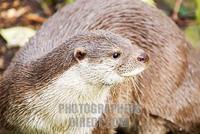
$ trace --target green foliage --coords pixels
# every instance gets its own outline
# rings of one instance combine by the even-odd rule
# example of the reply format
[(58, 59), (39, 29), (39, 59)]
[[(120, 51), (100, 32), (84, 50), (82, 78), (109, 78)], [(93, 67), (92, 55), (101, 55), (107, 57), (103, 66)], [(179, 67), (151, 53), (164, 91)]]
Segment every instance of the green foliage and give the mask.
[(185, 33), (188, 41), (189, 40), (191, 42), (194, 47), (200, 47), (200, 25), (192, 25), (188, 26), (185, 30)]
[(55, 0), (43, 0), (44, 3), (49, 4), (53, 4)]
[(69, 4), (74, 2), (76, 0), (65, 0), (65, 3)]
[(196, 18), (198, 23), (200, 24), (200, 0), (196, 0), (197, 7), (196, 10)]
[(141, 0), (148, 4), (152, 6), (155, 6), (155, 4), (154, 0)]
[(179, 12), (180, 16), (188, 16), (188, 13), (189, 15), (191, 11), (185, 7), (183, 6), (181, 6)]

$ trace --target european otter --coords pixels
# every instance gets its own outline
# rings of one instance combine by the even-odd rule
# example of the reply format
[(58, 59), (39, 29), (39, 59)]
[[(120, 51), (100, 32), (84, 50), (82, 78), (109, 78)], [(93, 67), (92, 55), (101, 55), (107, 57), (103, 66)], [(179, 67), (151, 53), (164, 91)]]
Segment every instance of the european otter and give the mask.
[[(13, 62), (3, 76), (9, 76), (12, 80), (12, 75), (8, 75), (15, 66), (22, 62), (20, 59), (24, 61), (34, 61), (34, 60), (55, 48), (68, 38), (85, 31), (97, 30), (101, 29), (110, 31), (130, 40), (132, 44), (134, 44), (145, 51), (151, 58), (151, 62), (148, 69), (134, 79), (121, 84), (114, 88), (115, 94), (111, 94), (108, 103), (133, 103), (138, 102), (142, 109), (142, 114), (133, 118), (133, 122), (135, 122), (135, 128), (138, 133), (149, 134), (166, 133), (170, 130), (179, 131), (179, 130), (187, 132), (195, 133), (199, 132), (199, 124), (200, 118), (199, 114), (200, 98), (200, 62), (199, 64), (200, 57), (199, 53), (195, 52), (187, 42), (183, 34), (175, 24), (163, 13), (154, 7), (151, 7), (140, 1), (136, 0), (85, 0), (81, 1), (78, 1), (71, 5), (65, 7), (50, 18), (37, 33), (29, 42), (26, 48), (26, 54), (18, 54)], [(107, 113), (104, 113), (102, 117), (103, 122), (109, 122), (110, 119), (121, 116)], [(99, 127), (93, 132), (100, 133), (114, 132), (110, 129), (106, 129)], [(19, 80), (25, 76), (18, 75), (16, 80)], [(34, 67), (35, 71), (40, 71), (42, 68)], [(44, 76), (34, 78), (36, 82)], [(37, 54), (32, 49), (41, 47), (41, 49), (37, 49)], [(18, 97), (15, 98), (22, 104), (18, 99)], [(56, 66), (57, 61), (54, 61)], [(138, 91), (138, 94), (134, 94)]]
[[(30, 134), (37, 133), (45, 134), (66, 133), (91, 133), (94, 126), (78, 127), (74, 125), (71, 125), (71, 118), (79, 119), (96, 118), (97, 121), (102, 114), (103, 113), (94, 113), (90, 112), (86, 113), (59, 113), (59, 104), (100, 104), (105, 105), (106, 101), (109, 96), (111, 87), (116, 84), (121, 82), (127, 77), (134, 76), (141, 72), (145, 69), (149, 59), (147, 54), (136, 45), (133, 44), (128, 40), (112, 33), (111, 32), (98, 30), (84, 33), (74, 36), (51, 50), (47, 49), (45, 47), (36, 47), (28, 45), (20, 51), (5, 73), (3, 81), (1, 85), (1, 105), (3, 108), (1, 111), (2, 122), (6, 122), (6, 125), (18, 133)], [(30, 55), (30, 50), (35, 54), (34, 56)], [(39, 49), (43, 49), (42, 53), (39, 53)]]

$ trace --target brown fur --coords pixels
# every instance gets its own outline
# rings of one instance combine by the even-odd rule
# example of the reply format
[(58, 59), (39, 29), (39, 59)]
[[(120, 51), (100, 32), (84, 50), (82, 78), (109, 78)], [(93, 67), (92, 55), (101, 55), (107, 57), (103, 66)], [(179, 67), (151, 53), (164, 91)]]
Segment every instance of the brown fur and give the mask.
[[(57, 118), (48, 111), (50, 103), (54, 103), (55, 99), (51, 100), (51, 98), (55, 98), (57, 96), (50, 97), (43, 97), (45, 96), (42, 92), (50, 85), (56, 81), (59, 77), (76, 64), (78, 64), (87, 57), (87, 63), (97, 64), (101, 64), (105, 59), (110, 61), (112, 68), (120, 74), (123, 74), (135, 68), (130, 65), (139, 66), (145, 66), (148, 62), (136, 60), (138, 59), (136, 58), (145, 52), (135, 45), (132, 45), (130, 41), (120, 36), (104, 30), (99, 30), (97, 31), (91, 31), (76, 35), (59, 45), (47, 54), (31, 60), (22, 59), (18, 62), (19, 58), (25, 58), (24, 56), (28, 50), (29, 45), (23, 48), (17, 55), (6, 72), (0, 84), (2, 91), (0, 97), (1, 101), (0, 105), (2, 106), (0, 110), (1, 116), (0, 124), (8, 128), (13, 129), (19, 133), (49, 133), (50, 130), (53, 133), (65, 131), (63, 127), (56, 127), (64, 124), (50, 123), (46, 126), (52, 126), (54, 129), (40, 131), (38, 123), (42, 118), (45, 121), (52, 117)], [(95, 85), (94, 91), (87, 87), (87, 89), (83, 92), (91, 92), (88, 96), (82, 94), (79, 89), (79, 85), (75, 85), (77, 91), (78, 97), (88, 98), (85, 102), (90, 102), (91, 93), (96, 93), (95, 90), (100, 87), (98, 91), (105, 90), (101, 88), (105, 86), (110, 88), (113, 85), (107, 85), (110, 83), (104, 83), (104, 81), (98, 73), (92, 78), (90, 77), (91, 73), (84, 73), (85, 82), (95, 82), (90, 85)], [(121, 55), (119, 59), (113, 59), (113, 53), (117, 51), (121, 51)], [(35, 126), (31, 126), (27, 120), (27, 117), (37, 121), (33, 123)], [(68, 98), (64, 95), (72, 95), (62, 93), (58, 95), (59, 98)], [(77, 52), (85, 53), (85, 57), (81, 57), (81, 55), (77, 55)], [(36, 104), (32, 101), (39, 98), (40, 102)], [(54, 87), (53, 91), (62, 89), (59, 88)], [(49, 101), (42, 104), (44, 98)], [(58, 114), (58, 109), (54, 109), (57, 111), (52, 114)], [(54, 107), (51, 107), (51, 112), (59, 103)], [(118, 64), (111, 64), (112, 61)], [(76, 74), (77, 77), (72, 77), (72, 79), (76, 78), (79, 76)], [(63, 92), (68, 89), (66, 86)], [(37, 48), (32, 50), (37, 52)], [(95, 72), (99, 68), (95, 68)], [(69, 72), (67, 77), (70, 77)], [(30, 113), (35, 113), (34, 116)]]
[[(179, 131), (184, 131), (194, 133), (200, 132), (199, 128), (200, 118), (199, 114), (200, 110), (200, 68), (200, 55), (191, 48), (186, 41), (183, 34), (169, 18), (156, 8), (147, 6), (147, 5), (137, 0), (84, 0), (65, 7), (59, 11), (45, 23), (39, 32), (33, 37), (29, 43), (25, 55), (17, 56), (5, 74), (6, 76), (12, 68), (19, 62), (31, 62), (35, 60), (39, 57), (46, 54), (70, 37), (76, 34), (84, 31), (102, 29), (111, 31), (131, 40), (132, 43), (144, 49), (151, 56), (151, 64), (148, 69), (144, 72), (133, 82), (127, 82), (112, 90), (117, 94), (111, 96), (108, 103), (139, 103), (142, 109), (142, 113), (139, 115), (131, 119), (135, 122), (138, 133), (147, 133), (154, 134), (159, 130), (163, 131), (159, 133), (165, 133), (170, 130)], [(120, 115), (106, 113), (103, 118), (103, 122), (110, 122), (108, 120)], [(108, 133), (107, 129), (97, 128), (94, 132), (103, 133)], [(45, 45), (45, 53), (44, 53), (42, 49), (36, 49)], [(153, 120), (153, 125), (145, 120)], [(158, 116), (162, 121), (156, 121)], [(148, 131), (149, 127), (153, 132)], [(16, 99), (20, 102), (19, 98), (14, 98)], [(128, 117), (130, 115), (123, 115)], [(19, 69), (17, 76), (20, 72)]]

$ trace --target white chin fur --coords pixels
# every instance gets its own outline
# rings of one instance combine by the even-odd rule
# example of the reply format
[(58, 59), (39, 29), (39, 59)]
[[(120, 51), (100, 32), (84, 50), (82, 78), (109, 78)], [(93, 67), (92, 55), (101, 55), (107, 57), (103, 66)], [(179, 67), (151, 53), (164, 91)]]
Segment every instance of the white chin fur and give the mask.
[(118, 83), (122, 81), (122, 77), (115, 73), (111, 73), (113, 74), (107, 75), (105, 76), (104, 80), (106, 83), (104, 84), (108, 85), (112, 85)]
[(135, 76), (145, 70), (145, 68), (143, 67), (139, 67), (141, 68), (137, 68), (130, 72), (125, 73), (120, 76), (128, 77)]

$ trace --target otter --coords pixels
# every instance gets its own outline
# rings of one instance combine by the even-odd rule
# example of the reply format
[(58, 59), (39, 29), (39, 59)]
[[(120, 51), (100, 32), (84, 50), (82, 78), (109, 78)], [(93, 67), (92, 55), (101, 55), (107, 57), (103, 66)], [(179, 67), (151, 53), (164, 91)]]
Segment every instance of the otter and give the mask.
[[(32, 107), (33, 109), (44, 101), (39, 100), (39, 94), (36, 92), (48, 86), (47, 81), (52, 80), (55, 74), (61, 74), (65, 64), (59, 64), (64, 48), (58, 53), (52, 50), (58, 50), (58, 46), (72, 37), (86, 31), (103, 30), (109, 31), (130, 41), (132, 45), (137, 46), (137, 51), (141, 48), (150, 58), (150, 63), (147, 69), (135, 76), (121, 82), (110, 89), (112, 91), (102, 102), (118, 104), (123, 103), (130, 103), (137, 104), (140, 108), (140, 114), (135, 113), (122, 115), (117, 113), (110, 113), (104, 112), (99, 116), (96, 128), (89, 129), (95, 133), (115, 133), (115, 127), (106, 128), (98, 123), (101, 122), (108, 125), (115, 117), (128, 117), (132, 123), (130, 130), (140, 134), (163, 134), (171, 132), (186, 133), (198, 133), (200, 120), (199, 112), (200, 100), (200, 62), (199, 64), (200, 57), (199, 53), (194, 50), (184, 37), (184, 35), (174, 22), (161, 11), (154, 7), (147, 5), (141, 1), (135, 0), (82, 0), (66, 6), (51, 17), (28, 43), (26, 47), (17, 54), (13, 61), (4, 74), (1, 86), (1, 111), (3, 122), (7, 122), (8, 126), (16, 128), (21, 128), (21, 130), (27, 130), (27, 126), (34, 127), (33, 122), (30, 118), (38, 118), (37, 114), (45, 115), (47, 111), (34, 113), (29, 110), (24, 110), (30, 108), (23, 102), (30, 103), (37, 99), (39, 101)], [(58, 54), (57, 58), (49, 56), (55, 60), (49, 60), (41, 65), (42, 61), (41, 57), (46, 57), (50, 53)], [(59, 94), (63, 91), (55, 92), (47, 92), (45, 97), (49, 98), (53, 94)], [(49, 104), (55, 104), (56, 100), (46, 103)], [(10, 113), (11, 107), (17, 108)], [(41, 125), (36, 128), (39, 132), (41, 129)], [(30, 66), (21, 66), (28, 62)], [(24, 81), (24, 79), (28, 80), (32, 76), (32, 81)], [(94, 77), (95, 71), (92, 71), (92, 77)], [(47, 124), (42, 121), (37, 124)], [(26, 111), (27, 118), (25, 118), (24, 111)], [(38, 73), (42, 73), (42, 75), (35, 75)], [(27, 95), (28, 93), (29, 97), (22, 97)], [(25, 122), (20, 122), (22, 118)], [(64, 126), (60, 125), (58, 127), (62, 128)], [(149, 58), (140, 58), (144, 60)], [(13, 70), (18, 71), (15, 74)], [(126, 51), (129, 53), (131, 49)], [(71, 100), (71, 96), (67, 99)], [(136, 52), (133, 49), (132, 53)], [(19, 121), (16, 123), (16, 118)], [(20, 72), (23, 72), (21, 76)], [(13, 115), (9, 118), (7, 117)]]
[[(31, 47), (28, 45), (19, 52), (4, 75), (4, 80), (7, 87), (3, 86), (1, 89), (1, 99), (4, 104), (0, 104), (3, 108), (2, 112), (3, 122), (6, 122), (8, 127), (12, 127), (14, 132), (28, 134), (39, 133), (43, 134), (46, 133), (50, 134), (61, 133), (91, 133), (93, 128), (94, 127), (76, 127), (75, 125), (71, 125), (70, 118), (81, 119), (94, 118), (98, 119), (103, 114), (99, 113), (59, 113), (59, 104), (100, 104), (105, 105), (107, 99), (112, 86), (123, 81), (128, 77), (134, 76), (140, 73), (146, 68), (149, 58), (147, 54), (140, 48), (136, 45), (132, 44), (129, 40), (108, 31), (97, 30), (99, 31), (90, 31), (73, 36), (50, 51), (44, 47)], [(30, 50), (36, 54), (32, 57), (29, 52)], [(44, 49), (42, 53), (38, 53), (41, 48)]]

